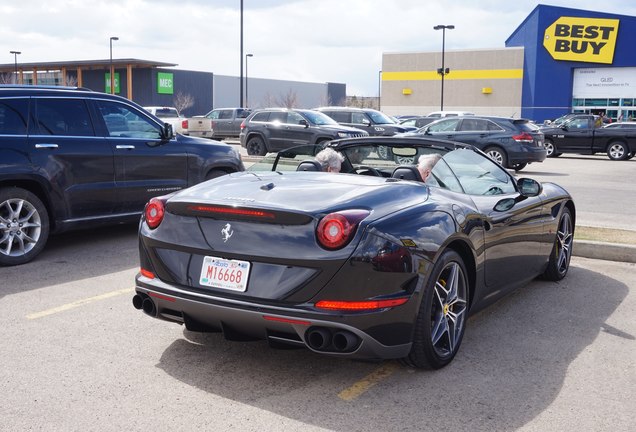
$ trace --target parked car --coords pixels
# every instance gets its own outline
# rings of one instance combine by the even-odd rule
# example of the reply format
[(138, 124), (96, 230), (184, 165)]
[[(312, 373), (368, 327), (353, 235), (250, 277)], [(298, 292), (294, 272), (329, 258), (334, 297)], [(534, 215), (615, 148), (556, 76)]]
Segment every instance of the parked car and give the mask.
[[(140, 270), (135, 281), (134, 307), (155, 318), (184, 326), (192, 332), (222, 332), (228, 340), (266, 340), (273, 346), (305, 347), (317, 353), (343, 358), (400, 359), (414, 367), (444, 368), (458, 352), (470, 315), (538, 276), (555, 281), (563, 279), (568, 272), (574, 236), (576, 211), (572, 197), (559, 185), (516, 177), (470, 145), (433, 139), (384, 137), (367, 137), (331, 141), (325, 145), (346, 155), (342, 173), (281, 170), (272, 165), (271, 170), (233, 174), (149, 201), (139, 228)], [(436, 182), (425, 183), (407, 175), (419, 172), (414, 165), (397, 165), (395, 157), (385, 160), (378, 156), (382, 147), (391, 155), (411, 158), (433, 153), (441, 155), (431, 174)], [(352, 154), (366, 155), (362, 161), (376, 172), (356, 171), (349, 161)], [(283, 153), (274, 163), (295, 161), (300, 168), (313, 160), (299, 161), (297, 151)]]
[(172, 107), (147, 106), (143, 108), (164, 122), (171, 124), (174, 132), (180, 134), (184, 135), (188, 135), (188, 119), (180, 115), (180, 114), (176, 108)]
[(264, 155), (269, 151), (277, 151), (300, 144), (315, 144), (339, 138), (364, 136), (368, 135), (365, 131), (350, 127), (342, 126), (327, 116), (317, 111), (300, 109), (270, 108), (254, 112), (245, 119), (241, 125), (240, 142), (242, 147), (246, 148), (249, 155)]
[(172, 128), (130, 100), (118, 96), (66, 87), (0, 86), (0, 265), (13, 265), (25, 263), (36, 257), (44, 248), (50, 233), (105, 224), (138, 220), (145, 203), (152, 197), (189, 187), (206, 179), (245, 169), (237, 151), (229, 145), (173, 133)]
[(545, 136), (545, 144), (549, 157), (557, 157), (564, 153), (592, 154), (601, 153), (606, 153), (611, 160), (628, 160), (636, 153), (636, 129), (628, 128), (602, 127), (598, 120), (598, 116), (592, 115), (578, 115), (562, 123), (559, 127), (547, 128), (542, 129)]
[(404, 135), (426, 136), (468, 143), (483, 151), (494, 160), (506, 168), (512, 168), (518, 171), (523, 169), (528, 163), (541, 162), (546, 158), (546, 150), (544, 146), (544, 136), (540, 129), (527, 119), (485, 116), (454, 116), (440, 119), (416, 131)]
[(399, 124), (403, 126), (410, 127), (414, 127), (418, 129), (423, 127), (439, 119), (439, 117), (418, 116), (420, 117), (413, 117), (406, 119), (400, 121)]
[(243, 120), (248, 117), (252, 110), (245, 108), (220, 108), (212, 110), (205, 115), (205, 117), (211, 120), (212, 136), (213, 139), (221, 139), (226, 138), (239, 137)]
[(371, 136), (390, 136), (399, 133), (415, 130), (415, 127), (403, 126), (382, 112), (372, 109), (348, 107), (323, 107), (315, 109), (327, 115), (340, 124), (364, 130)]
[(467, 111), (436, 111), (428, 114), (427, 117), (441, 118), (445, 117), (462, 116), (468, 116), (475, 115), (475, 113)]

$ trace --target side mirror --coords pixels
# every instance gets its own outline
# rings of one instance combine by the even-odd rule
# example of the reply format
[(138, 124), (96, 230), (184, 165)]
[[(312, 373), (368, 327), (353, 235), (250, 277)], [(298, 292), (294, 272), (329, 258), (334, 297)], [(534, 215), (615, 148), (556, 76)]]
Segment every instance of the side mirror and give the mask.
[(304, 119), (298, 121), (299, 124), (304, 126), (306, 128), (310, 127), (309, 126), (308, 122)]
[(169, 123), (164, 123), (160, 133), (161, 133), (161, 138), (163, 141), (167, 141), (171, 139), (175, 136), (173, 129), (173, 126)]
[(363, 119), (362, 122), (363, 125), (368, 127), (371, 126), (371, 122), (367, 119)]
[(525, 197), (532, 197), (537, 196), (542, 193), (542, 185), (534, 179), (526, 178), (521, 178), (517, 180), (517, 186), (520, 194)]
[(568, 131), (568, 126), (566, 125), (562, 125), (561, 128), (562, 130), (567, 131)]

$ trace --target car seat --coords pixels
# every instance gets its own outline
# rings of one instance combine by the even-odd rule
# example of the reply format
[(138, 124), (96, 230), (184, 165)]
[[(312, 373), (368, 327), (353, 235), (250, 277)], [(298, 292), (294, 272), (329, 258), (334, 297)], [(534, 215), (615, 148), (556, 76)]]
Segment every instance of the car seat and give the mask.
[(417, 181), (424, 182), (419, 171), (415, 165), (401, 165), (396, 167), (393, 172), (391, 176), (393, 178), (407, 180)]
[(297, 168), (296, 171), (323, 171), (322, 166), (319, 161), (313, 160), (305, 160), (301, 162), (300, 163)]

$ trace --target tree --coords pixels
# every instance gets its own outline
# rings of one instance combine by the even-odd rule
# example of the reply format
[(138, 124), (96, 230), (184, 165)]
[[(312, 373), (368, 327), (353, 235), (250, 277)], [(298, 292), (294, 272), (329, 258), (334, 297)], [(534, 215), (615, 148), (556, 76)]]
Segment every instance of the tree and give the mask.
[(298, 100), (297, 93), (290, 88), (287, 93), (279, 95), (278, 100), (278, 105), (282, 107), (289, 108), (296, 108), (298, 105)]
[(181, 113), (194, 105), (194, 97), (190, 94), (185, 93), (178, 91), (175, 95), (173, 99), (173, 103), (175, 108)]
[(15, 82), (15, 80), (14, 73), (7, 72), (7, 73), (0, 74), (0, 84), (14, 84)]

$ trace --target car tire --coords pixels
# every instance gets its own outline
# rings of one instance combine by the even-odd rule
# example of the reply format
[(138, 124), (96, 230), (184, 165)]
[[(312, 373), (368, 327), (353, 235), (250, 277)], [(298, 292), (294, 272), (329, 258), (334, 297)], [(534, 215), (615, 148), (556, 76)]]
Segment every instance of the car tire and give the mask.
[(29, 262), (41, 252), (47, 242), (49, 234), (49, 218), (47, 209), (39, 198), (30, 191), (16, 187), (0, 188), (0, 265), (7, 266), (23, 264)]
[(542, 275), (543, 280), (558, 281), (564, 278), (568, 272), (572, 251), (574, 232), (574, 226), (570, 210), (565, 206), (560, 217), (553, 247), (550, 256), (547, 267)]
[(267, 149), (265, 144), (262, 138), (258, 136), (255, 136), (248, 139), (246, 146), (247, 154), (254, 156), (263, 156), (267, 153)]
[(546, 156), (549, 157), (557, 157), (561, 154), (556, 152), (556, 147), (553, 142), (553, 141), (546, 139), (544, 142), (544, 147), (546, 150)]
[(508, 166), (507, 156), (505, 152), (501, 148), (494, 146), (490, 146), (483, 151), (493, 160), (498, 163), (505, 168), (509, 167)]
[(513, 169), (518, 172), (519, 171), (523, 170), (527, 165), (527, 163), (517, 163), (519, 164), (514, 164), (510, 167)]
[(629, 158), (630, 150), (629, 146), (625, 143), (620, 141), (615, 141), (608, 144), (607, 153), (609, 159), (614, 160), (626, 160)]
[(458, 253), (449, 249), (442, 254), (433, 267), (423, 292), (422, 299), (413, 334), (413, 341), (411, 351), (402, 361), (409, 366), (428, 369), (438, 369), (447, 365), (452, 361), (460, 346), (466, 324), (469, 300), (469, 287), (466, 268), (462, 259)]

